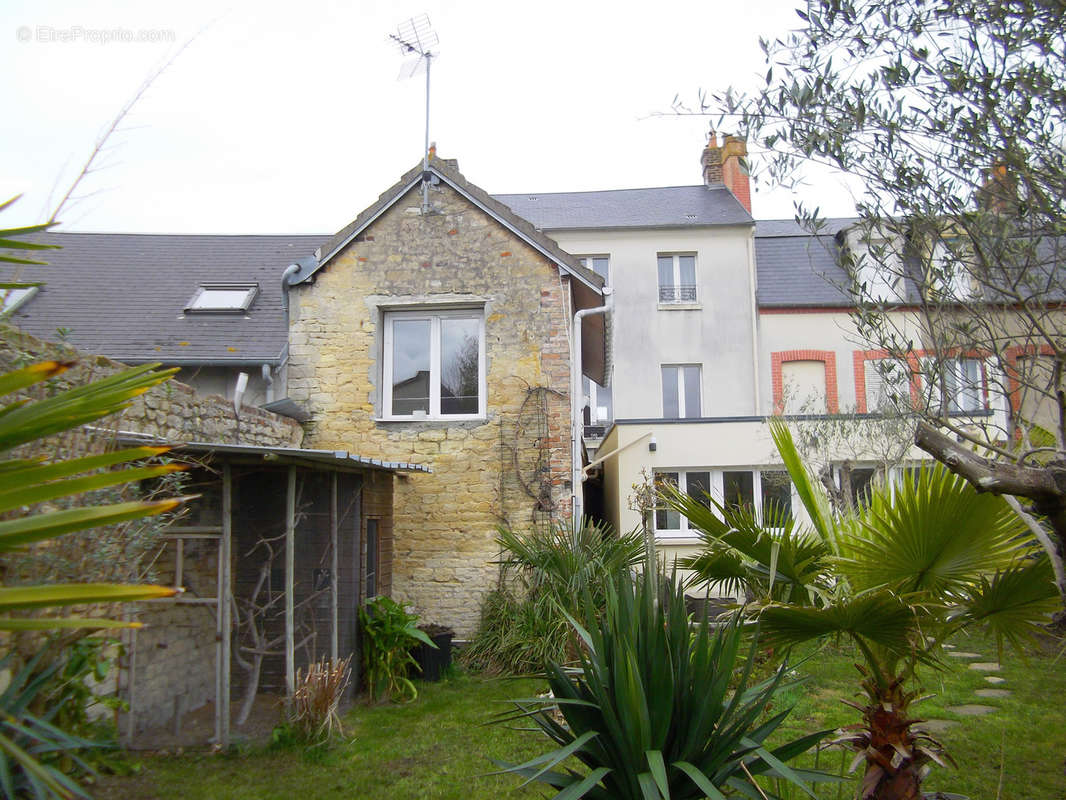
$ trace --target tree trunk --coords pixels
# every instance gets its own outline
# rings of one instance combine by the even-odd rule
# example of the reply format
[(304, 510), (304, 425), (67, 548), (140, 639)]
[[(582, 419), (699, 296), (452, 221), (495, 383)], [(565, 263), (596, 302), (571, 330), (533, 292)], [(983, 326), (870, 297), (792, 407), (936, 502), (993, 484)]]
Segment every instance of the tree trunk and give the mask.
[[(888, 690), (880, 702), (867, 708), (865, 714), (869, 739), (867, 750), (867, 767), (862, 786), (861, 800), (921, 800), (921, 759), (915, 749), (915, 734), (909, 729), (914, 721), (907, 718), (905, 707), (901, 708), (899, 702), (901, 695), (896, 686), (896, 691)], [(900, 753), (909, 753), (911, 757), (900, 760)]]

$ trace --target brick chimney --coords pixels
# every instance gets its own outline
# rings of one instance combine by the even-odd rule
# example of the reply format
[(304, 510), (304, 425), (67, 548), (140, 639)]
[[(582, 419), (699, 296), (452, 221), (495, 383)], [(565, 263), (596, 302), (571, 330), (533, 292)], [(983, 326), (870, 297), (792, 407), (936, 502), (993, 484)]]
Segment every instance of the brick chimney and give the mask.
[(703, 152), (701, 160), (705, 185), (711, 186), (724, 184), (750, 214), (752, 209), (751, 203), (750, 184), (746, 161), (747, 153), (746, 142), (739, 137), (728, 135), (723, 136), (723, 142), (719, 146), (717, 133), (712, 130), (709, 136), (709, 141)]

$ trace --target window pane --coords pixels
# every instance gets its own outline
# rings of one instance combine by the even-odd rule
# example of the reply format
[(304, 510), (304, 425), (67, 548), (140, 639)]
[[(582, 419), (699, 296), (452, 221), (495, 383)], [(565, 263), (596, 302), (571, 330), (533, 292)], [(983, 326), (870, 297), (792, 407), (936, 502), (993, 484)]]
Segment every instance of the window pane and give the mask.
[(695, 268), (695, 256), (687, 255), (678, 256), (680, 279), (680, 285), (684, 287), (695, 287), (696, 283)]
[(975, 411), (983, 408), (982, 373), (980, 360), (973, 358), (964, 358), (959, 361), (959, 371), (962, 378), (962, 384), (958, 397), (958, 404), (961, 410), (968, 411)]
[(762, 518), (764, 522), (772, 518), (782, 519), (791, 517), (791, 482), (787, 471), (761, 471), (760, 476), (762, 499)]
[(701, 416), (700, 390), (700, 367), (696, 365), (682, 366), (684, 381), (685, 418), (697, 418)]
[(672, 366), (662, 366), (663, 405), (663, 416), (667, 419), (676, 419), (680, 418), (678, 387), (678, 367)]
[(366, 563), (365, 567), (366, 581), (366, 597), (371, 598), (377, 595), (378, 587), (377, 577), (379, 561), (379, 541), (378, 520), (371, 518), (366, 521), (367, 536), (366, 541)]
[(708, 496), (710, 492), (710, 472), (688, 472), (686, 475), (686, 491), (689, 496), (706, 507), (710, 507)]
[(751, 471), (724, 471), (723, 476), (723, 485), (724, 505), (728, 507), (738, 507), (744, 505), (750, 507), (754, 506), (753, 475)]
[[(680, 513), (666, 508), (657, 507), (655, 513), (655, 526), (656, 530), (680, 530)], [(678, 484), (678, 473), (674, 472), (665, 472), (663, 473), (656, 473), (656, 483), (659, 484), (667, 483), (676, 487)]]
[(440, 384), (442, 414), (477, 414), (479, 410), (478, 394), (479, 380), (479, 319), (441, 318), (441, 361)]
[(393, 323), (392, 382), (392, 415), (411, 415), (418, 411), (429, 413), (430, 407), (430, 320), (423, 319), (411, 320), (395, 319)]
[(609, 278), (608, 271), (608, 257), (596, 257), (588, 260), (591, 262), (588, 266), (597, 274), (601, 276), (606, 282)]
[(611, 388), (602, 387), (596, 384), (596, 418), (598, 422), (605, 422), (613, 419), (613, 392)]
[(668, 287), (672, 288), (674, 286), (673, 269), (673, 257), (669, 256), (659, 256), (657, 260), (658, 264), (658, 277), (660, 290)]
[(235, 310), (242, 309), (248, 301), (253, 289), (203, 289), (190, 305), (190, 309), (201, 310)]

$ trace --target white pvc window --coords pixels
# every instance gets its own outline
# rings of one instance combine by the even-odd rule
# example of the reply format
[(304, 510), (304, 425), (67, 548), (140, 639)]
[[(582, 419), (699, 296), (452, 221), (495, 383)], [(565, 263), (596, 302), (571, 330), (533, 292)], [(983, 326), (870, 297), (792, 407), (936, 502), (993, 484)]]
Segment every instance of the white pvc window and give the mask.
[(481, 310), (438, 312), (387, 312), (385, 318), (383, 381), (384, 391), (383, 414), (385, 418), (410, 420), (479, 418), (485, 416), (485, 352), (484, 317)]
[(923, 365), (925, 378), (928, 383), (930, 407), (938, 410), (943, 408), (945, 400), (942, 391), (947, 393), (947, 412), (952, 413), (959, 413), (983, 411), (988, 408), (988, 389), (983, 359), (972, 357), (948, 358), (937, 364), (934, 359), (925, 359)]
[[(726, 507), (747, 507), (756, 510), (756, 517), (761, 523), (769, 520), (772, 514), (792, 514), (792, 485), (787, 472), (782, 469), (732, 469), (672, 471), (655, 472), (656, 484), (669, 483), (708, 508), (707, 495)], [(655, 512), (655, 531), (662, 537), (693, 535), (686, 517), (661, 505)]]
[(663, 365), (661, 369), (662, 379), (663, 417), (669, 419), (699, 418), (701, 414), (701, 365), (683, 364), (681, 365)]
[(657, 261), (659, 302), (666, 304), (696, 303), (698, 299), (696, 275), (696, 254), (658, 254)]
[(227, 313), (241, 313), (247, 311), (258, 293), (258, 284), (203, 284), (198, 289), (185, 308), (186, 313), (202, 313), (206, 312)]

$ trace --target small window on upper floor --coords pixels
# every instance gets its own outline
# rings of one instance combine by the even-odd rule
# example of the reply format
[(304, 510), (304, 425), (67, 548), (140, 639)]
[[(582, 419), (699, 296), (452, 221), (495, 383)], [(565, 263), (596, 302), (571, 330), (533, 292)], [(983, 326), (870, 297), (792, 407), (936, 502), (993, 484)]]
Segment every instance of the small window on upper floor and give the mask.
[(185, 313), (244, 313), (248, 310), (258, 293), (259, 287), (257, 283), (235, 283), (233, 284), (201, 284), (185, 308)]
[(666, 254), (660, 253), (657, 258), (659, 304), (689, 304), (698, 302), (696, 274), (696, 254)]
[(384, 389), (383, 417), (393, 420), (450, 419), (471, 419), (485, 416), (486, 404), (485, 328), (483, 309), (396, 311), (385, 313), (383, 380)]
[(578, 256), (577, 259), (581, 264), (603, 278), (605, 287), (610, 285), (609, 264), (609, 256), (605, 255), (598, 255), (594, 256)]

